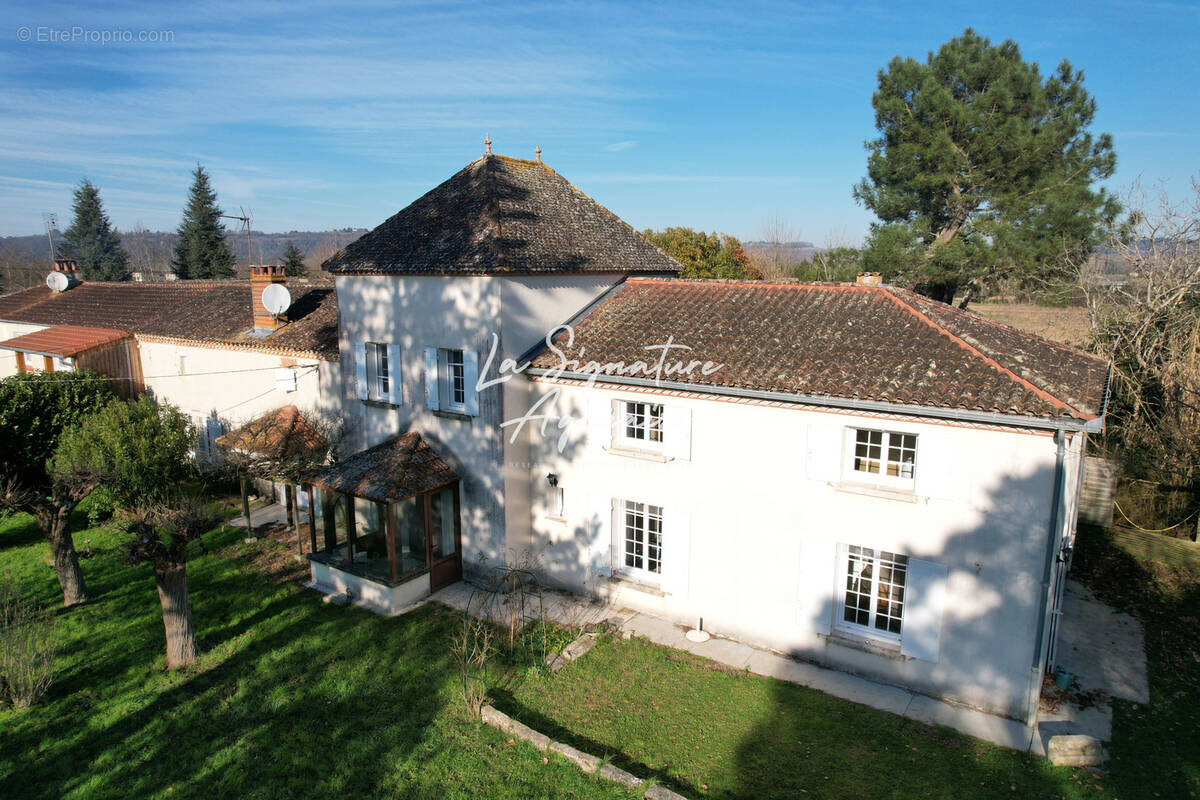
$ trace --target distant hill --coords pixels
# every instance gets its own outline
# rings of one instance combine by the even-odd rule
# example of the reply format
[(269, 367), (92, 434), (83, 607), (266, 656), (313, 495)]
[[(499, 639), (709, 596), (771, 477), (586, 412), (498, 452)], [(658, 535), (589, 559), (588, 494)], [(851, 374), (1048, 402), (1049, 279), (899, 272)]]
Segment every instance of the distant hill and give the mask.
[(791, 263), (798, 263), (809, 260), (817, 253), (825, 249), (815, 246), (812, 242), (804, 241), (798, 241), (784, 242), (748, 241), (742, 243), (744, 249), (750, 257), (769, 252), (781, 251)]
[[(313, 271), (336, 252), (368, 231), (364, 228), (346, 228), (329, 231), (291, 231), (284, 233), (267, 233), (251, 230), (250, 244), (253, 249), (253, 264), (280, 264), (287, 242), (292, 241), (304, 253), (307, 266)], [(0, 292), (40, 283), (50, 269), (50, 246), (45, 234), (0, 237)], [(177, 236), (172, 232), (135, 230), (120, 232), (123, 244), (130, 257), (130, 271), (141, 273), (146, 280), (162, 280), (168, 272)], [(228, 230), (227, 239), (236, 257), (239, 273), (248, 273), (246, 233)], [(62, 233), (56, 230), (54, 236), (56, 244), (61, 241)]]

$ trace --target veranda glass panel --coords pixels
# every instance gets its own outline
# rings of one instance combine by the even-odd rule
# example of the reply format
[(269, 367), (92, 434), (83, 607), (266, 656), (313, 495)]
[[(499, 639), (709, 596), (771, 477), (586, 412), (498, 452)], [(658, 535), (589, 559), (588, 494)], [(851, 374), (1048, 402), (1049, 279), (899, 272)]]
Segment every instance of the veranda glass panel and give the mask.
[(346, 496), (330, 490), (318, 489), (316, 493), (316, 507), (315, 512), (322, 535), (321, 545), (326, 552), (344, 557), (347, 540), (346, 526), (348, 505)]
[(425, 524), (423, 498), (418, 496), (393, 504), (392, 509), (397, 551), (397, 574), (399, 575), (421, 569), (426, 568)]
[(447, 488), (428, 496), (430, 504), (431, 537), (433, 535), (433, 556), (435, 560), (453, 555), (456, 551), (456, 545), (454, 511), (454, 488)]
[(386, 578), (391, 576), (388, 562), (385, 520), (386, 506), (382, 503), (360, 498), (354, 498), (356, 536), (354, 554), (356, 567), (370, 574)]

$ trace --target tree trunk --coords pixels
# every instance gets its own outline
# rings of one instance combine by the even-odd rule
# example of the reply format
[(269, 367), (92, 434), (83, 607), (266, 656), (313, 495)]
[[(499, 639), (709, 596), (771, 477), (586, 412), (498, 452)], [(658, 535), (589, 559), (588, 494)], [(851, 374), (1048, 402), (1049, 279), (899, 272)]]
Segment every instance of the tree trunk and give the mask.
[(73, 503), (70, 507), (59, 506), (36, 515), (48, 539), (52, 552), (56, 576), (62, 590), (64, 607), (70, 607), (84, 603), (90, 598), (70, 531), (70, 515), (74, 507)]
[(197, 656), (193, 621), (187, 585), (186, 564), (166, 563), (154, 563), (154, 575), (162, 609), (166, 643), (166, 655), (167, 667), (171, 669), (191, 663)]
[(244, 475), (239, 477), (243, 514), (246, 522), (247, 536), (253, 536), (253, 530), (251, 522), (251, 518), (249, 505), (247, 480)]

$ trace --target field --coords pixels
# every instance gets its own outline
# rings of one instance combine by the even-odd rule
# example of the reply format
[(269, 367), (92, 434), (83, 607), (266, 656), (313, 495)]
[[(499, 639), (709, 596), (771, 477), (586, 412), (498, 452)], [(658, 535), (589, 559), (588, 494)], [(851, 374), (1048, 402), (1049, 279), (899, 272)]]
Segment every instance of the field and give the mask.
[(1058, 308), (1020, 303), (973, 303), (968, 309), (987, 319), (1075, 347), (1083, 347), (1087, 341), (1089, 326), (1087, 310), (1081, 307)]

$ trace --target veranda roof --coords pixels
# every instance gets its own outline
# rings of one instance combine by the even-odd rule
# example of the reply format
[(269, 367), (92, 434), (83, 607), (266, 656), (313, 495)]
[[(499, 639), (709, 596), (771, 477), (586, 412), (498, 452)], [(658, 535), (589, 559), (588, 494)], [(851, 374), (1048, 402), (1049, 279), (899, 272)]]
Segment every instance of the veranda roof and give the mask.
[(417, 432), (410, 431), (323, 468), (309, 478), (313, 486), (379, 502), (395, 502), (452, 485), (460, 478), (428, 445)]

